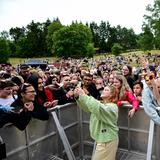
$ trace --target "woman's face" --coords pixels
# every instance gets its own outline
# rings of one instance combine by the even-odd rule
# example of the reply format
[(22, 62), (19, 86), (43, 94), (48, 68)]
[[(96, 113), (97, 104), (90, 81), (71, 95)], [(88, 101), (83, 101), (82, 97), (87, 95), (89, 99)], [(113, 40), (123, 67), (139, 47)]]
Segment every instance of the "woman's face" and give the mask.
[(141, 84), (137, 84), (133, 86), (133, 91), (136, 96), (137, 96), (141, 95), (142, 91), (142, 89), (140, 85)]
[(53, 85), (58, 83), (58, 81), (56, 77), (52, 79), (52, 83)]
[(129, 74), (129, 70), (127, 66), (123, 66), (122, 70), (122, 74), (125, 76), (127, 76)]
[(113, 84), (114, 80), (114, 78), (113, 74), (110, 74), (109, 79), (109, 83), (112, 84)]
[(21, 94), (24, 101), (25, 102), (30, 102), (34, 101), (36, 93), (34, 88), (32, 86), (28, 86), (30, 87), (27, 87), (25, 92)]
[(42, 91), (43, 89), (43, 81), (40, 77), (38, 80), (38, 91)]
[(122, 85), (121, 81), (115, 78), (114, 77), (114, 81), (113, 86), (119, 90), (120, 90), (120, 89)]
[(110, 96), (111, 92), (109, 87), (107, 85), (102, 92), (101, 97), (102, 98), (108, 98)]

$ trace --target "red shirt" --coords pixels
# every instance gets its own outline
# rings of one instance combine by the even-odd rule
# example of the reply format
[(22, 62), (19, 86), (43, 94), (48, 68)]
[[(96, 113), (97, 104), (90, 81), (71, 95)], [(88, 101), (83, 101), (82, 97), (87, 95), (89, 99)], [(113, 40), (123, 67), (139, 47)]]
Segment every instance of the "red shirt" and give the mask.
[(41, 104), (42, 105), (46, 102), (51, 102), (56, 99), (54, 97), (52, 93), (52, 92), (49, 88), (45, 88), (44, 90), (46, 98), (44, 102), (44, 100), (43, 97), (38, 96), (38, 104)]
[[(132, 92), (128, 91), (125, 91), (125, 99), (123, 101), (127, 101), (131, 104), (134, 109), (135, 107), (135, 110), (138, 110), (139, 106), (139, 102), (138, 101)], [(118, 107), (121, 107), (123, 104), (122, 99), (121, 101), (120, 99), (117, 103)]]

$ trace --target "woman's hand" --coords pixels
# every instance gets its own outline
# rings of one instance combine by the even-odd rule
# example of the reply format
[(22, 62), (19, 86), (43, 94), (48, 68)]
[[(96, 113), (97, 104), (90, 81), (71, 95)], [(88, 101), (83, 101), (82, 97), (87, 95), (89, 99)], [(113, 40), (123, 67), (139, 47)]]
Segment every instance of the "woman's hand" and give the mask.
[(149, 64), (149, 63), (148, 59), (142, 58), (141, 57), (141, 62), (144, 68), (147, 68)]
[(85, 92), (82, 88), (78, 87), (74, 90), (74, 96), (77, 97), (80, 95), (85, 95)]
[(45, 102), (43, 105), (44, 107), (49, 108), (51, 107), (52, 103), (50, 102)]
[(66, 96), (69, 98), (73, 97), (74, 93), (71, 89), (70, 92), (69, 90), (66, 94)]
[(44, 107), (49, 108), (54, 107), (58, 104), (58, 100), (54, 100), (51, 102), (45, 102), (43, 105)]
[(129, 118), (132, 118), (135, 113), (135, 109), (134, 108), (130, 110), (128, 114)]
[(137, 96), (136, 99), (140, 102), (142, 102), (142, 96)]
[(34, 107), (33, 102), (28, 102), (24, 104), (24, 109), (29, 111), (33, 111)]
[(121, 101), (122, 104), (131, 104), (127, 101)]
[(50, 107), (54, 107), (58, 104), (58, 100), (54, 100), (50, 103), (52, 103), (52, 106)]

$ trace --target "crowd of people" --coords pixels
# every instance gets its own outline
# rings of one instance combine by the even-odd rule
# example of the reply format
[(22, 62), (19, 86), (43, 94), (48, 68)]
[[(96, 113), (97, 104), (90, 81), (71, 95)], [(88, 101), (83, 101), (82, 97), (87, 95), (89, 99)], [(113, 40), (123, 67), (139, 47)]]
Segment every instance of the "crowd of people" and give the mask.
[(44, 71), (39, 67), (33, 68), (25, 64), (21, 64), (18, 69), (9, 64), (0, 64), (0, 127), (3, 127), (6, 123), (11, 123), (19, 129), (24, 130), (32, 118), (36, 118), (42, 120), (48, 120), (49, 116), (47, 109), (57, 105), (61, 105), (72, 102), (76, 102), (83, 110), (91, 114), (90, 123), (90, 132), (91, 136), (97, 143), (97, 145), (94, 160), (98, 160), (105, 159), (102, 157), (108, 157), (109, 160), (115, 159), (116, 152), (118, 145), (118, 128), (117, 124), (118, 118), (118, 108), (130, 104), (132, 107), (127, 115), (131, 118), (136, 114), (140, 105), (143, 105), (146, 112), (157, 124), (160, 124), (160, 109), (158, 108), (160, 105), (160, 62), (153, 65), (152, 63), (143, 58), (141, 67), (134, 67), (128, 64), (130, 63), (121, 57), (115, 58), (107, 57), (96, 60), (96, 59), (62, 59), (51, 65), (48, 65)]

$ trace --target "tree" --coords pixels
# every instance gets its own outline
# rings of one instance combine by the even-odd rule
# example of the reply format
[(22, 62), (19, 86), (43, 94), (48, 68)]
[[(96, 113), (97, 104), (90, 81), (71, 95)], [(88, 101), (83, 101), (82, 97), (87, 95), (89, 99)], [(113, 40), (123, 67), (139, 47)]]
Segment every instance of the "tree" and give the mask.
[(95, 55), (95, 50), (93, 44), (94, 43), (88, 43), (86, 50), (87, 48), (87, 52), (86, 57), (93, 57), (94, 53)]
[(21, 37), (24, 37), (25, 35), (25, 28), (23, 27), (21, 28), (17, 27), (15, 28), (11, 28), (9, 32), (9, 33), (11, 37), (14, 41), (16, 44), (17, 40)]
[(48, 28), (51, 23), (52, 22), (48, 19), (47, 18), (46, 22), (43, 23), (42, 26), (43, 24), (43, 28), (42, 37), (43, 37), (42, 41), (44, 53), (45, 56), (47, 56), (51, 55), (51, 53), (47, 46), (47, 42), (46, 38), (48, 33)]
[(22, 37), (18, 39), (16, 46), (16, 56), (21, 57), (25, 57), (23, 58), (28, 57), (32, 57), (32, 55), (29, 50), (29, 44), (31, 43), (28, 43), (28, 39), (26, 37)]
[(53, 42), (54, 44), (53, 39), (53, 37), (54, 33), (63, 27), (61, 23), (58, 21), (54, 21), (56, 22), (52, 22), (48, 27), (48, 31), (46, 37), (46, 41), (48, 50), (51, 52), (52, 52)]
[(111, 47), (112, 53), (116, 56), (117, 56), (121, 53), (123, 48), (120, 44), (116, 43), (115, 42), (112, 48)]
[(137, 36), (134, 32), (133, 29), (128, 29), (124, 27), (122, 28), (119, 24), (116, 28), (117, 32), (117, 43), (118, 43), (122, 46), (124, 50), (136, 49), (138, 47), (137, 44)]
[(0, 63), (6, 63), (8, 61), (9, 57), (9, 48), (6, 40), (1, 38), (0, 39)]
[(3, 31), (0, 33), (0, 37), (3, 39), (4, 39), (8, 40), (9, 38), (9, 33), (7, 31)]
[(80, 23), (74, 23), (74, 24), (62, 28), (56, 32), (55, 33), (53, 36), (53, 42), (54, 42), (53, 46), (53, 50), (57, 55), (59, 57), (66, 57), (64, 58), (71, 57), (76, 57), (74, 58), (80, 57), (84, 57), (90, 54), (88, 52), (91, 48), (92, 38), (92, 34), (90, 29), (86, 26)]
[(112, 26), (108, 23), (110, 22), (107, 22), (107, 35), (106, 44), (107, 48), (106, 49), (107, 52), (111, 52), (111, 49), (114, 44), (114, 43), (118, 43), (117, 38), (117, 31), (116, 27), (110, 27)]
[(144, 29), (143, 27), (144, 33), (141, 33), (138, 40), (137, 41), (138, 44), (143, 51), (149, 50), (153, 49), (154, 39), (154, 37), (149, 27), (147, 25)]
[(153, 6), (149, 4), (146, 8), (146, 12), (147, 10), (148, 14), (144, 15), (145, 21), (143, 25), (144, 30), (145, 29), (147, 25), (149, 29), (150, 28), (152, 33), (154, 37), (154, 46), (156, 49), (160, 49), (160, 2), (159, 0), (155, 0)]
[(108, 32), (106, 22), (101, 21), (99, 28), (100, 42), (99, 43), (101, 52), (103, 53), (106, 52), (107, 48), (106, 39), (107, 41), (108, 36)]
[(90, 23), (90, 28), (92, 33), (94, 45), (95, 48), (100, 48), (100, 38), (99, 27), (95, 22), (91, 22), (93, 23)]
[(43, 36), (44, 30), (44, 24), (37, 22), (36, 24), (33, 20), (29, 25), (27, 25), (26, 37), (27, 37), (28, 48), (27, 49), (29, 58), (30, 57), (35, 57), (46, 56), (46, 55), (45, 51), (46, 53), (45, 40), (46, 42), (44, 35)]

